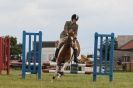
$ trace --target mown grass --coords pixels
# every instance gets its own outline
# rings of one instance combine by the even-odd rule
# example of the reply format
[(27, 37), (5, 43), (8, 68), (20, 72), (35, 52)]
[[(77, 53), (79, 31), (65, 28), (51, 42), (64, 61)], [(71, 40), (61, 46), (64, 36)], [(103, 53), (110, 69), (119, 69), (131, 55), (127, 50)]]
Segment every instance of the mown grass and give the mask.
[(38, 80), (36, 79), (36, 75), (30, 75), (26, 76), (26, 78), (25, 80), (21, 79), (21, 76), (19, 71), (12, 71), (12, 73), (11, 74), (7, 76), (8, 75), (0, 75), (0, 88), (133, 88), (133, 73), (129, 72), (123, 72), (125, 73), (120, 72), (114, 73), (114, 79), (111, 83), (110, 81), (109, 83), (108, 76), (98, 76), (97, 80), (96, 82), (92, 82), (92, 75), (76, 74), (77, 75), (69, 74), (65, 74), (65, 76), (64, 76), (60, 79), (56, 80), (52, 83), (51, 84), (51, 79), (53, 74), (48, 74), (48, 73), (43, 74), (42, 79), (43, 80)]

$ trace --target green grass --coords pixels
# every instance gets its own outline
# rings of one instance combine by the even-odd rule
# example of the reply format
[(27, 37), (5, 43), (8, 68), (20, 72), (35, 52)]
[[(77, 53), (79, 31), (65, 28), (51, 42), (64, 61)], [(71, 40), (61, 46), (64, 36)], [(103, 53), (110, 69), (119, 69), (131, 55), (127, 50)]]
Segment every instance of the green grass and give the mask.
[(20, 72), (16, 71), (12, 71), (11, 74), (12, 75), (0, 75), (0, 88), (133, 88), (133, 73), (128, 72), (120, 73), (122, 72), (114, 73), (114, 78), (113, 82), (109, 82), (108, 77), (109, 76), (98, 76), (97, 80), (96, 82), (92, 82), (92, 75), (76, 74), (77, 75), (69, 74), (65, 74), (65, 76), (64, 76), (60, 79), (56, 80), (52, 83), (51, 84), (51, 79), (53, 74), (43, 74), (43, 76), (42, 80), (38, 80), (36, 79), (36, 75), (30, 75), (26, 76), (26, 78), (25, 80), (21, 79)]

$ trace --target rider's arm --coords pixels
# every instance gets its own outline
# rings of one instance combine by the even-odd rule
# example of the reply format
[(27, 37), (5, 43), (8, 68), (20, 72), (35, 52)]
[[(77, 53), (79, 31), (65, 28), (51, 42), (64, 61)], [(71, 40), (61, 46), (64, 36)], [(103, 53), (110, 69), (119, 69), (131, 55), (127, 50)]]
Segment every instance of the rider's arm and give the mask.
[(78, 30), (78, 24), (77, 26), (74, 30), (74, 35), (75, 33), (74, 37), (77, 38)]
[(67, 35), (68, 33), (68, 23), (67, 20), (64, 26), (64, 31)]

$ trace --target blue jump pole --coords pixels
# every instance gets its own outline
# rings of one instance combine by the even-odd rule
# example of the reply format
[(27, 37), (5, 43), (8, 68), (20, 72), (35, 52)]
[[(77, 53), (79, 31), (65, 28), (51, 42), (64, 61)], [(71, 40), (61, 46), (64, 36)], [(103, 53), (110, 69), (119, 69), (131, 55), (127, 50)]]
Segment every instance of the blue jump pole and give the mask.
[(41, 56), (42, 46), (42, 33), (43, 32), (39, 31), (39, 43), (40, 41), (39, 46), (39, 52), (38, 50), (39, 54), (39, 59), (38, 63), (40, 63), (38, 67), (38, 79), (41, 79), (41, 74), (42, 70), (41, 67), (42, 69), (41, 62), (42, 64), (41, 60)]
[[(29, 73), (33, 74), (31, 73), (36, 74), (38, 75), (38, 79), (41, 79), (41, 74), (42, 70), (41, 69), (42, 67), (41, 62), (41, 58), (42, 44), (42, 33), (40, 30), (39, 33), (30, 33), (23, 31), (23, 39), (22, 43), (23, 41), (22, 48), (22, 79), (25, 79), (26, 73), (27, 72), (31, 72)], [(32, 36), (34, 37), (33, 46), (33, 51), (31, 48), (31, 40)], [(28, 54), (26, 51), (26, 43), (28, 46)], [(27, 44), (26, 39), (27, 38), (29, 38), (29, 44)], [(39, 38), (37, 41), (37, 36), (39, 36)], [(26, 57), (27, 54), (27, 59)], [(29, 37), (26, 37), (27, 36)]]
[[(93, 81), (96, 81), (97, 77), (97, 75), (107, 75), (109, 76), (109, 80), (112, 81), (113, 79), (113, 67), (114, 63), (113, 65), (114, 57), (114, 33), (108, 34), (98, 34), (96, 31), (95, 35), (94, 48), (94, 58), (93, 73)], [(103, 47), (103, 40), (104, 42), (103, 38), (105, 38), (105, 44)], [(109, 39), (111, 40), (110, 44), (110, 48), (109, 45)], [(104, 53), (104, 58), (103, 55), (103, 49), (105, 50)], [(98, 45), (100, 45), (100, 49), (98, 49)], [(100, 44), (98, 39), (98, 38), (100, 38)], [(99, 50), (99, 54), (97, 53)], [(98, 72), (98, 68), (99, 66), (99, 70)], [(103, 72), (103, 68), (104, 66), (104, 70)], [(109, 60), (108, 58), (109, 56)]]
[(34, 64), (33, 69), (33, 73), (37, 72), (36, 71), (36, 62), (37, 64), (36, 59), (37, 59), (36, 54), (36, 34), (34, 34), (34, 44), (33, 42), (34, 46), (33, 50), (34, 58), (33, 60)]
[(111, 82), (113, 79), (113, 74), (114, 62), (114, 33), (111, 33), (111, 44), (110, 57), (110, 64), (109, 62), (110, 66), (110, 77), (109, 78)]
[(25, 73), (26, 69), (24, 68), (26, 68), (25, 61), (25, 51), (26, 45), (25, 47), (26, 41), (26, 33), (27, 32), (23, 31), (23, 37), (22, 44), (23, 42), (22, 47), (22, 79), (25, 79)]
[(106, 43), (105, 48), (105, 63), (104, 68), (105, 66), (104, 70), (105, 68), (105, 74), (107, 70), (108, 60), (107, 61), (108, 57), (108, 37), (106, 35), (105, 39), (106, 37), (105, 41), (105, 45)]
[(102, 63), (103, 53), (103, 44), (102, 46), (103, 42), (103, 37), (101, 35), (100, 40), (100, 62), (99, 71), (101, 74), (102, 70), (102, 65), (103, 61)]
[(29, 63), (28, 68), (30, 72), (31, 70), (30, 64), (31, 60), (31, 35), (29, 35), (29, 48), (28, 61), (28, 65)]
[(98, 33), (96, 31), (95, 35), (95, 39), (94, 43), (95, 41), (94, 46), (94, 61), (93, 74), (93, 81), (96, 81), (96, 79), (97, 73), (96, 75), (97, 71), (97, 65), (96, 67), (97, 61), (97, 50), (98, 46), (97, 48), (98, 42)]

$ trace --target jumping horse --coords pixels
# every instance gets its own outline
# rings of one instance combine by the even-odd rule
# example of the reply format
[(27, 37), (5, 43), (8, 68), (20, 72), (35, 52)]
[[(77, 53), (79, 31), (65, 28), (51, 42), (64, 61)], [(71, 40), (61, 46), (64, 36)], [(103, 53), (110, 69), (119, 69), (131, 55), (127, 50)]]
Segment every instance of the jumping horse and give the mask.
[(56, 66), (56, 70), (52, 79), (55, 80), (53, 79), (60, 78), (64, 73), (64, 71), (68, 64), (72, 61), (73, 53), (72, 48), (76, 47), (74, 46), (76, 45), (78, 49), (77, 57), (78, 55), (79, 57), (80, 50), (80, 46), (78, 41), (75, 37), (74, 39), (74, 34), (75, 33), (72, 32), (68, 33), (68, 35), (62, 47), (63, 48), (61, 48), (56, 61), (57, 65)]

